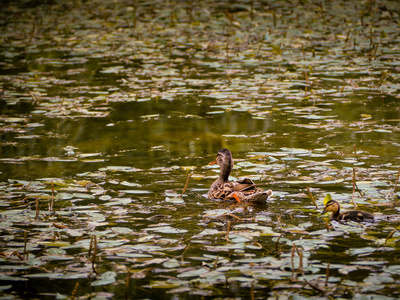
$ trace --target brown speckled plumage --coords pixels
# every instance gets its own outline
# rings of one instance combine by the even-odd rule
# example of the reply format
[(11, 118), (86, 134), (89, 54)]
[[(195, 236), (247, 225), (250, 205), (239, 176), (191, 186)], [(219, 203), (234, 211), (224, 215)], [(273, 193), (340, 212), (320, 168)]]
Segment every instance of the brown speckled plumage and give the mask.
[(356, 210), (352, 210), (344, 212), (340, 212), (340, 204), (335, 200), (330, 200), (330, 201), (326, 203), (325, 207), (321, 214), (325, 214), (327, 212), (332, 212), (331, 216), (329, 217), (333, 220), (340, 221), (354, 221), (358, 222), (367, 221), (373, 222), (374, 220), (374, 215), (370, 213), (364, 211)]
[(211, 186), (208, 192), (208, 199), (214, 199), (231, 200), (235, 199), (238, 201), (259, 203), (264, 202), (272, 195), (272, 190), (265, 191), (259, 188), (256, 188), (254, 182), (248, 178), (237, 181), (229, 181), (229, 176), (233, 168), (233, 159), (230, 151), (224, 148), (219, 151), (215, 160), (211, 164), (218, 164), (220, 167), (220, 175)]

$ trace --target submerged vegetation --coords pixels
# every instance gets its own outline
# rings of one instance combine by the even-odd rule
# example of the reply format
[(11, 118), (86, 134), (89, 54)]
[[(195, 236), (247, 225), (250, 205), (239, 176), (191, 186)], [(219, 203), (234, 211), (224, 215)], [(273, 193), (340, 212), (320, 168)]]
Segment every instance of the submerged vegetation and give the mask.
[[(0, 12), (0, 143), (0, 295), (5, 299), (124, 299), (235, 299), (354, 297), (392, 299), (399, 297), (400, 277), (399, 157), (400, 123), (399, 91), (400, 87), (400, 4), (396, 1), (244, 1), (103, 1), (24, 1), (4, 3)], [(234, 178), (251, 178), (263, 189), (275, 192), (265, 205), (236, 204), (211, 200), (204, 196), (219, 172), (218, 167), (206, 165), (220, 148), (229, 148), (235, 156)], [(342, 204), (343, 210), (359, 209), (374, 213), (375, 222), (338, 222), (321, 215), (327, 193)]]

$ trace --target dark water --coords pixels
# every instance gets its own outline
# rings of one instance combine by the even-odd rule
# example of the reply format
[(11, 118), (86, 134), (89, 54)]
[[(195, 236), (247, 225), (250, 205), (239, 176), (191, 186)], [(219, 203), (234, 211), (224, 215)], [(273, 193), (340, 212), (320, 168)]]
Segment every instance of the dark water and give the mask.
[[(398, 213), (397, 173), (399, 168), (399, 131), (398, 4), (391, 1), (365, 8), (362, 21), (356, 13), (361, 9), (355, 4), (321, 1), (322, 9), (315, 3), (283, 4), (279, 1), (230, 4), (228, 12), (218, 3), (205, 1), (203, 6), (194, 3), (120, 2), (115, 4), (99, 1), (91, 3), (24, 2), (6, 5), (3, 11), (0, 62), (0, 86), (4, 93), (0, 101), (1, 150), (0, 155), (0, 288), (5, 298), (53, 299), (70, 297), (78, 282), (76, 296), (81, 298), (150, 299), (257, 298), (378, 297), (397, 298), (400, 279)], [(275, 190), (268, 204), (257, 206), (212, 201), (204, 196), (219, 170), (208, 166), (220, 148), (230, 148), (236, 160), (232, 178), (250, 177), (262, 188)], [(363, 209), (376, 214), (375, 224), (339, 223), (320, 217), (326, 193), (342, 203), (344, 210), (353, 209), (352, 198)], [(317, 200), (318, 210), (308, 197), (307, 186)], [(189, 173), (190, 179), (183, 197), (178, 197), (183, 191)], [(353, 169), (357, 186), (353, 196)], [(98, 245), (93, 253), (94, 236)]]

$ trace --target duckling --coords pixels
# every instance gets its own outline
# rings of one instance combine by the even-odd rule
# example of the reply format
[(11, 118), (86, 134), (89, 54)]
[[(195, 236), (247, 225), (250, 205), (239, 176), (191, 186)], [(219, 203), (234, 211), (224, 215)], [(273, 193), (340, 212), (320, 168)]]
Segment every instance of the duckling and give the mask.
[(231, 200), (235, 199), (238, 203), (242, 201), (247, 202), (258, 203), (265, 202), (272, 194), (272, 190), (265, 191), (256, 187), (253, 181), (247, 178), (237, 181), (229, 181), (229, 176), (233, 168), (234, 162), (230, 150), (224, 148), (218, 151), (216, 159), (208, 165), (217, 164), (220, 166), (220, 175), (213, 183), (209, 189), (208, 194), (208, 199), (214, 199)]
[(374, 215), (371, 213), (359, 210), (352, 210), (344, 212), (340, 212), (340, 204), (335, 200), (329, 200), (325, 205), (324, 209), (321, 213), (321, 214), (325, 214), (327, 212), (332, 212), (331, 217), (330, 215), (331, 220), (342, 221), (342, 220), (349, 221), (355, 221), (359, 222), (366, 221), (374, 222)]

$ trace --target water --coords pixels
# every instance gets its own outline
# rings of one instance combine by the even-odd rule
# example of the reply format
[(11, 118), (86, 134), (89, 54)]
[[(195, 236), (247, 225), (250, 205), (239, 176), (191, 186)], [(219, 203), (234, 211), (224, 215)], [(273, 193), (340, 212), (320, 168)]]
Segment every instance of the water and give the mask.
[[(339, 3), (321, 2), (327, 14), (334, 17), (328, 21), (312, 8), (313, 4), (283, 7), (278, 1), (268, 5), (254, 2), (254, 20), (249, 11), (235, 12), (232, 21), (213, 1), (202, 7), (194, 3), (158, 4), (160, 9), (144, 3), (99, 3), (37, 5), (31, 8), (29, 3), (5, 6), (0, 61), (0, 83), (4, 93), (0, 102), (0, 123), (1, 133), (0, 172), (1, 288), (7, 298), (69, 298), (78, 282), (77, 297), (145, 299), (315, 297), (398, 296), (398, 216), (396, 183), (399, 164), (399, 127), (397, 41), (396, 2), (386, 1), (389, 12), (373, 6), (374, 14), (364, 16), (363, 22), (373, 24), (372, 41), (369, 27), (361, 25), (354, 4), (346, 4), (349, 11), (343, 12)], [(208, 165), (220, 148), (230, 148), (236, 160), (232, 178), (251, 177), (260, 188), (274, 190), (274, 196), (267, 204), (254, 207), (210, 200), (204, 196), (219, 170)], [(341, 224), (320, 217), (326, 193), (341, 202), (343, 210), (353, 209), (352, 198), (363, 209), (375, 213), (378, 222), (371, 224)], [(317, 200), (318, 208), (309, 200), (307, 186)], [(308, 13), (295, 19), (292, 10)], [(185, 193), (179, 198), (189, 175), (190, 179)], [(353, 168), (357, 187), (353, 196)], [(19, 21), (12, 21), (9, 16), (20, 14)], [(97, 241), (96, 254), (93, 250), (95, 236)]]

